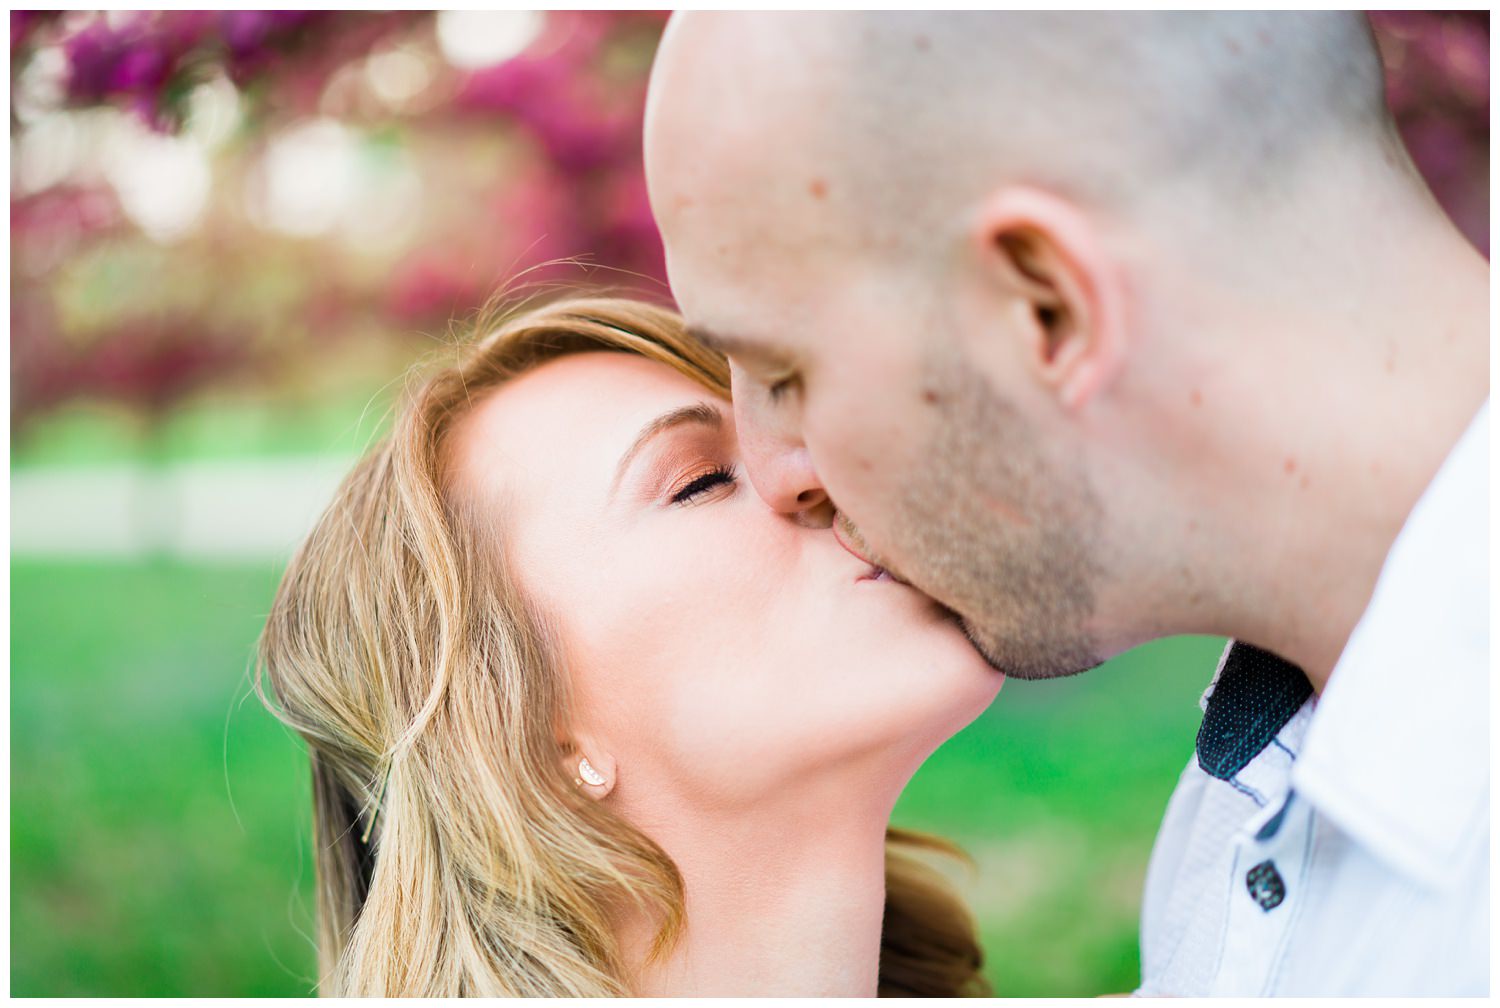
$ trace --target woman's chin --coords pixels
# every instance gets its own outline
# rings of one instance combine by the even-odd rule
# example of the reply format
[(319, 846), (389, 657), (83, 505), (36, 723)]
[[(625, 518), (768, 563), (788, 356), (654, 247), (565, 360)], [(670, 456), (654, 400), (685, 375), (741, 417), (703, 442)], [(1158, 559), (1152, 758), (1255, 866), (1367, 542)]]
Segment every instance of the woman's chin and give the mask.
[(979, 717), (996, 697), (1005, 679), (976, 656), (961, 636), (906, 659), (892, 649), (846, 670), (835, 690), (802, 693), (802, 715), (795, 726), (782, 724), (781, 740), (764, 753), (766, 763), (758, 768), (772, 773), (775, 782), (742, 778), (735, 783), (756, 792), (788, 794), (800, 790), (819, 793), (857, 791), (875, 802), (894, 801), (914, 773), (933, 752)]
[(938, 748), (981, 716), (996, 698), (1004, 682), (1004, 676), (994, 670), (959, 636), (947, 640), (925, 662), (895, 663), (886, 674), (871, 669), (868, 684), (872, 700), (877, 689), (882, 695), (879, 713), (872, 709), (868, 722), (867, 749), (874, 759), (889, 762), (891, 771), (901, 778), (902, 784)]
[(964, 641), (962, 645), (963, 657), (962, 668), (957, 670), (944, 704), (932, 712), (931, 733), (936, 739), (935, 748), (966, 728), (983, 714), (996, 699), (1005, 681), (1005, 676), (994, 669)]
[(952, 653), (955, 665), (967, 665), (987, 676), (1000, 679), (993, 686), (997, 691), (1005, 678), (1000, 671), (978, 648), (963, 617), (953, 610), (912, 586), (886, 576), (879, 579), (864, 579), (858, 583), (869, 592), (881, 591), (880, 604), (885, 609), (883, 631), (895, 642), (915, 635), (930, 641), (934, 652)]

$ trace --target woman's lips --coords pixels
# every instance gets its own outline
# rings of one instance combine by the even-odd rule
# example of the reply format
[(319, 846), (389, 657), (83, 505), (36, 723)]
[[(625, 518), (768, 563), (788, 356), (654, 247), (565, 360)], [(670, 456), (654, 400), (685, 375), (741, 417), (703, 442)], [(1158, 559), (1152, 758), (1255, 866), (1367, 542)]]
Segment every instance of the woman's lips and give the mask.
[[(908, 587), (913, 587), (910, 582), (875, 563), (862, 553), (851, 540), (857, 539), (863, 546), (863, 540), (842, 512), (836, 512), (832, 526), (836, 541), (847, 551), (869, 566), (857, 579), (856, 583), (864, 581), (889, 581)], [(958, 613), (927, 595), (934, 610), (944, 619), (968, 634), (967, 624)], [(925, 595), (920, 589), (913, 589), (920, 594)]]

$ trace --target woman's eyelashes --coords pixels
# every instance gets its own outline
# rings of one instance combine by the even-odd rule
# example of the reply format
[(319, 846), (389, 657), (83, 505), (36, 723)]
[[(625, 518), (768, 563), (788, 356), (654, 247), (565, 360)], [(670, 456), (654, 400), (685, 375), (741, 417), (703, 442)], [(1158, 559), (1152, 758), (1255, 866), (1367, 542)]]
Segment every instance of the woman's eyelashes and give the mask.
[(736, 479), (736, 472), (732, 466), (717, 464), (714, 468), (690, 478), (688, 482), (672, 493), (670, 500), (675, 504), (685, 504), (690, 503), (726, 485), (733, 485)]

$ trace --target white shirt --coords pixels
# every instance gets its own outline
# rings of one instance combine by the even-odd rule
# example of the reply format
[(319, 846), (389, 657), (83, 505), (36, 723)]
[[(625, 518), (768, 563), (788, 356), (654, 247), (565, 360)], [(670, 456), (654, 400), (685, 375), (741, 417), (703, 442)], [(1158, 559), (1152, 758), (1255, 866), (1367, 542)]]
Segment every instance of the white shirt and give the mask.
[(1489, 885), (1488, 406), (1487, 400), (1414, 508), (1389, 552), (1372, 598), (1319, 698), (1271, 667), (1280, 660), (1231, 641), (1205, 699), (1205, 729), (1169, 803), (1148, 870), (1142, 916), (1142, 987), (1144, 995), (1488, 995)]

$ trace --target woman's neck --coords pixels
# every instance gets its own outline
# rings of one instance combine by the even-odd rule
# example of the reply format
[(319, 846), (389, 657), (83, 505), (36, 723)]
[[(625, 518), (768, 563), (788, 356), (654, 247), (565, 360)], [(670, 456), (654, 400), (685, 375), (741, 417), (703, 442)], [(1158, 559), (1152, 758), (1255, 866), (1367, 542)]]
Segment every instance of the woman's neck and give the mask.
[(861, 810), (853, 818), (839, 815), (846, 810), (824, 806), (820, 813), (789, 817), (761, 813), (717, 820), (692, 819), (646, 831), (674, 860), (684, 880), (686, 902), (685, 925), (677, 940), (658, 961), (644, 962), (657, 922), (640, 919), (622, 922), (622, 947), (628, 969), (637, 971), (630, 990), (639, 996), (876, 996), (885, 895), (885, 832), (890, 810)]

